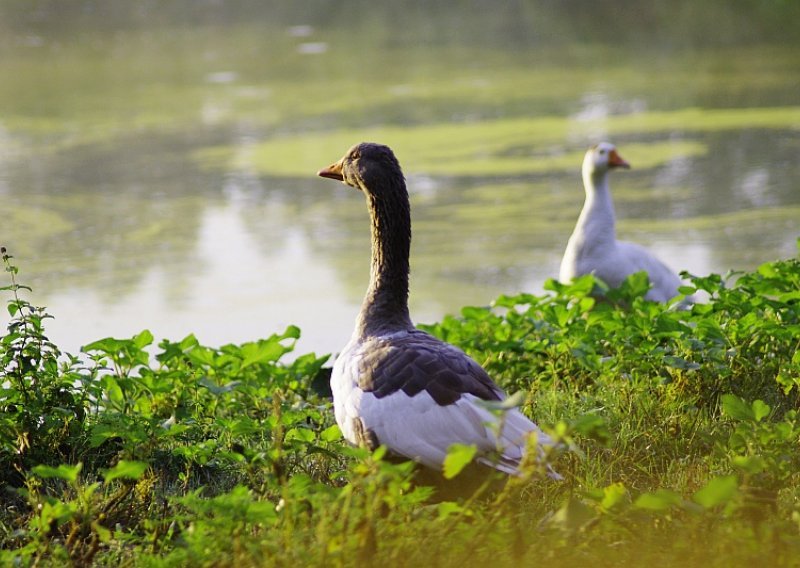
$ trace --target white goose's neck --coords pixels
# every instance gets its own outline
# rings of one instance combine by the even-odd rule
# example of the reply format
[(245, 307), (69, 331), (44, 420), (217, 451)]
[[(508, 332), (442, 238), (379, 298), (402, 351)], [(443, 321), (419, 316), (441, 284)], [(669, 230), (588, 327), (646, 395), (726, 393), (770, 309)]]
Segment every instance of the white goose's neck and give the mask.
[(576, 230), (589, 242), (597, 244), (612, 242), (616, 240), (614, 207), (610, 192), (608, 170), (598, 172), (591, 168), (583, 167), (583, 180), (586, 193), (585, 202), (577, 223)]

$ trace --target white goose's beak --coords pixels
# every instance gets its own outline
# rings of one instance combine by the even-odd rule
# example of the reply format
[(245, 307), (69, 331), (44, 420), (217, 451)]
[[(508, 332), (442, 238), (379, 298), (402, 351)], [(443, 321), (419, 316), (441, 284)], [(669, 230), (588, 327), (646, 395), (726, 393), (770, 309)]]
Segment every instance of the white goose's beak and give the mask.
[(626, 169), (630, 169), (630, 164), (626, 161), (618, 154), (616, 150), (612, 150), (609, 154), (608, 164), (610, 168), (619, 167)]

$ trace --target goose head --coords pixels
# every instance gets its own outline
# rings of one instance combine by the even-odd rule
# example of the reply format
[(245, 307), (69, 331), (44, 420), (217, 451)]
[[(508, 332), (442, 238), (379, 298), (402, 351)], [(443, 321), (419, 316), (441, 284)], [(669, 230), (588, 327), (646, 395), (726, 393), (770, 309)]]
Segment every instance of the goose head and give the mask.
[(403, 174), (395, 155), (389, 147), (377, 143), (363, 142), (352, 146), (341, 159), (318, 172), (318, 176), (340, 181), (373, 197), (379, 197), (382, 192), (390, 191), (399, 181), (403, 182)]
[(615, 146), (608, 142), (601, 142), (588, 150), (585, 156), (583, 164), (583, 173), (593, 176), (598, 174), (602, 175), (614, 168), (620, 168), (629, 169), (631, 165), (618, 154)]

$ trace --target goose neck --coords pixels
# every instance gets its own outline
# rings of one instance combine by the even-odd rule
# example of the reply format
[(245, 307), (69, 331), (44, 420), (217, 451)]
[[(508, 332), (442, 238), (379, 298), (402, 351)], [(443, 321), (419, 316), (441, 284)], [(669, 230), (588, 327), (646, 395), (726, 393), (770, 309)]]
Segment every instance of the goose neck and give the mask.
[(372, 249), (371, 262), (370, 283), (359, 314), (357, 325), (357, 332), (361, 337), (412, 328), (408, 308), (410, 243), (411, 239), (410, 210), (405, 185), (402, 179), (393, 183), (400, 186), (391, 191), (385, 191), (378, 195), (365, 191), (371, 219), (371, 245)]
[(597, 172), (584, 170), (583, 175), (584, 186), (586, 191), (586, 200), (579, 219), (579, 225), (583, 227), (584, 232), (594, 241), (615, 240), (615, 212), (609, 186), (609, 180), (608, 171)]

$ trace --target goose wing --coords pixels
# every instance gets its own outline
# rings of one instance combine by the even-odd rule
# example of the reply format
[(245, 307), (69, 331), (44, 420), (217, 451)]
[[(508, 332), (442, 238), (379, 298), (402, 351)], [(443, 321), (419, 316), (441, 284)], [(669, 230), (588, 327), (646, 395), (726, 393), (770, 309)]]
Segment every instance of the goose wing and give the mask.
[[(498, 459), (484, 458), (480, 460), (507, 473), (514, 473), (523, 455), (529, 433), (536, 432), (540, 443), (547, 444), (549, 439), (517, 409), (508, 410), (501, 419), (481, 405), (481, 401), (500, 401), (505, 395), (480, 366), (460, 350), (418, 330), (366, 340), (350, 358), (349, 364), (337, 365), (333, 372), (334, 392), (339, 391), (337, 419), (346, 437), (353, 443), (384, 444), (395, 453), (417, 461), (431, 468), (440, 469), (451, 444), (475, 444), (482, 455), (497, 452)], [(342, 384), (350, 384), (349, 390), (342, 388)]]
[(483, 400), (502, 400), (505, 394), (491, 379), (483, 368), (461, 350), (419, 330), (372, 339), (366, 343), (359, 366), (358, 385), (365, 391), (374, 393), (377, 398), (382, 398), (399, 390), (412, 397), (424, 391), (440, 406), (446, 406), (455, 402), (464, 394), (471, 394)]

